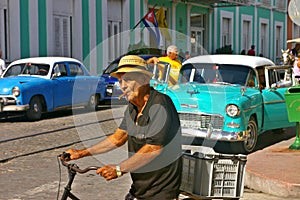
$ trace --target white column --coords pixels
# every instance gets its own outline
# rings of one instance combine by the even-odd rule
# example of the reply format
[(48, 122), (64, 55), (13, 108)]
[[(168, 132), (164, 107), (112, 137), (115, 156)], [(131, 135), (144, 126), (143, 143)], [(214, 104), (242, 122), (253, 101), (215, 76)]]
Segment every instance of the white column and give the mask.
[(73, 39), (72, 43), (74, 44), (73, 46), (73, 50), (72, 54), (74, 58), (81, 60), (83, 59), (82, 56), (82, 48), (83, 50), (82, 43), (82, 5), (81, 1), (74, 0), (73, 3), (74, 3), (73, 16), (74, 20), (73, 21), (73, 30), (72, 30), (74, 34), (73, 35)]
[[(4, 12), (3, 7), (1, 7), (0, 10), (0, 48), (2, 51), (2, 59), (6, 58), (5, 57), (6, 52), (3, 50), (5, 50), (4, 46), (5, 48), (4, 44), (5, 46), (5, 36), (4, 38), (5, 30), (4, 18), (3, 15), (4, 17)], [(0, 5), (1, 6), (3, 5)]]
[(96, 75), (97, 73), (97, 59), (96, 42), (97, 44), (96, 37), (96, 1), (94, 0), (89, 0), (89, 13), (90, 35), (90, 57), (89, 55), (90, 63), (90, 72), (92, 75)]
[(19, 0), (9, 0), (8, 2), (9, 18), (9, 30), (10, 56), (10, 60), (15, 60), (20, 58), (20, 14), (20, 9)]
[[(220, 24), (221, 22), (221, 21), (218, 16), (218, 9), (216, 8), (214, 8), (214, 33), (213, 35), (214, 39), (214, 43), (213, 47), (214, 46), (212, 50), (213, 55), (218, 47), (219, 48), (217, 45), (218, 38), (217, 37), (222, 34), (221, 31), (222, 31), (220, 28), (219, 33), (219, 35), (217, 30), (218, 20)], [(220, 39), (219, 37), (219, 41), (221, 41)]]
[(102, 48), (103, 56), (103, 69), (107, 66), (109, 61), (108, 58), (108, 50), (107, 52), (108, 46), (107, 40), (108, 36), (108, 21), (107, 4), (107, 0), (102, 0), (102, 23), (102, 34), (103, 36), (101, 45), (99, 45), (99, 48)]
[(176, 7), (177, 3), (176, 2), (172, 2), (172, 37), (171, 35), (172, 39), (172, 43), (175, 44), (176, 44), (176, 31), (177, 33), (176, 28)]
[[(135, 14), (135, 22), (138, 22), (142, 17), (140, 14), (140, 1), (136, 1), (135, 6), (135, 12), (134, 10)], [(135, 43), (137, 43), (141, 41), (141, 33), (140, 29), (136, 29), (135, 32)]]
[(38, 14), (39, 10), (38, 9), (38, 0), (30, 0), (29, 3), (29, 37), (30, 43), (29, 41), (30, 49), (30, 56), (33, 57), (39, 56), (39, 38), (38, 27), (39, 29)]
[(47, 25), (47, 52), (48, 56), (52, 56), (54, 53), (54, 36), (53, 21), (53, 1), (46, 0), (46, 9), (47, 13), (46, 17)]
[(187, 52), (188, 50), (191, 54), (191, 20), (189, 19), (191, 19), (190, 15), (191, 17), (191, 10), (192, 6), (190, 5), (188, 5), (187, 8)]
[(236, 13), (235, 17), (236, 15), (235, 20), (236, 28), (235, 30), (237, 37), (235, 37), (235, 48), (233, 47), (235, 49), (235, 53), (238, 54), (240, 54), (241, 48), (240, 50), (240, 45), (239, 41), (241, 41), (241, 39), (242, 35), (240, 33), (239, 35), (239, 30), (241, 23), (241, 21), (239, 15), (239, 6), (237, 6), (236, 9)]
[[(127, 52), (127, 49), (130, 43), (131, 37), (130, 37), (133, 32), (132, 31), (131, 33), (130, 21), (132, 16), (129, 14), (136, 11), (130, 10), (130, 0), (125, 0), (126, 1), (123, 1), (122, 9), (123, 13), (122, 20), (123, 27), (122, 25), (121, 42), (121, 53), (126, 52)], [(135, 34), (136, 32), (136, 31), (134, 32)]]

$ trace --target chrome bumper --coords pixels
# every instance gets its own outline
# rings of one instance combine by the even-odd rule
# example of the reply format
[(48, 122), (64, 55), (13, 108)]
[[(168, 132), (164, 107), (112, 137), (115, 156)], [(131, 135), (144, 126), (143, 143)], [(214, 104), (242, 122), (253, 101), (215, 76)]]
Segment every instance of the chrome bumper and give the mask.
[(0, 112), (4, 112), (15, 111), (25, 111), (29, 109), (29, 104), (23, 105), (17, 106), (19, 105), (6, 105), (6, 106), (1, 103), (0, 104)]
[(230, 132), (211, 130), (198, 130), (186, 128), (182, 128), (182, 135), (184, 136), (193, 137), (197, 137), (207, 139), (217, 140), (224, 141), (232, 141), (230, 142), (237, 141), (242, 141), (246, 140), (247, 136), (247, 131), (237, 132)]
[(12, 96), (13, 95), (4, 96), (0, 95), (0, 112), (17, 111), (25, 111), (29, 109), (29, 104), (23, 105), (16, 105), (17, 103), (16, 97)]

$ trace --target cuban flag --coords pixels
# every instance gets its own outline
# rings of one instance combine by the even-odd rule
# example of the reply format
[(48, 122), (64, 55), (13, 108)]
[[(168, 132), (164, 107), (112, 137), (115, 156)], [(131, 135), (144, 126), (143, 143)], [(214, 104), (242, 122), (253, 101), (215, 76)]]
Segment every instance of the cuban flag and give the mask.
[(154, 9), (152, 9), (152, 10), (148, 12), (142, 20), (142, 21), (147, 28), (150, 32), (150, 33), (154, 38), (155, 36), (157, 46), (159, 47), (160, 43), (160, 34), (161, 34), (159, 29), (158, 24), (154, 11)]

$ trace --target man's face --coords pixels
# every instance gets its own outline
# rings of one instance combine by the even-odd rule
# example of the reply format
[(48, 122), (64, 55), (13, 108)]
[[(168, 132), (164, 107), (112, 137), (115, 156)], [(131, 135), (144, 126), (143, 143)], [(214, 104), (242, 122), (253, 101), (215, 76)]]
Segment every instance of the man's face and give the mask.
[(141, 88), (140, 87), (146, 84), (146, 79), (148, 78), (144, 75), (140, 73), (125, 73), (125, 74), (121, 76), (119, 80), (120, 88), (125, 95), (127, 100), (129, 101), (133, 101), (139, 96)]
[(173, 60), (175, 60), (178, 56), (178, 51), (177, 50), (173, 50), (173, 51), (168, 53), (169, 58)]

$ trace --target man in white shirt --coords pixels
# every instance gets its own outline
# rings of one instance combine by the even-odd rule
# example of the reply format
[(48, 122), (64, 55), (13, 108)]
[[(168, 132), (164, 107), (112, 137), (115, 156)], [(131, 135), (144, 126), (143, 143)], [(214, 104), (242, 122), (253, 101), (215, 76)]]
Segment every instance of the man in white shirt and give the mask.
[(2, 50), (0, 50), (0, 75), (4, 72), (6, 68), (5, 63), (5, 62), (2, 58)]

